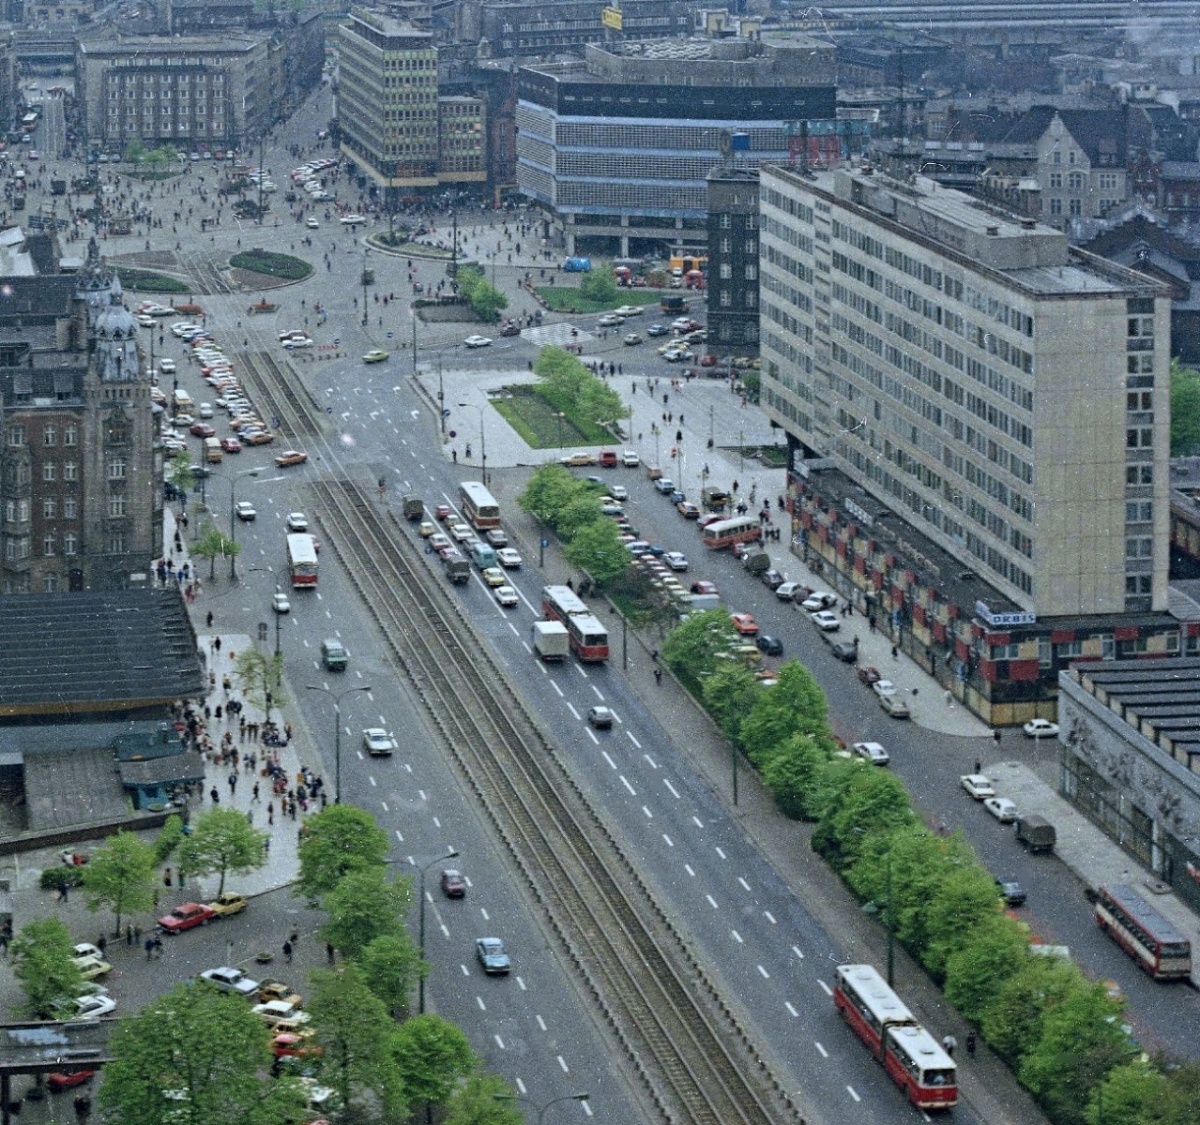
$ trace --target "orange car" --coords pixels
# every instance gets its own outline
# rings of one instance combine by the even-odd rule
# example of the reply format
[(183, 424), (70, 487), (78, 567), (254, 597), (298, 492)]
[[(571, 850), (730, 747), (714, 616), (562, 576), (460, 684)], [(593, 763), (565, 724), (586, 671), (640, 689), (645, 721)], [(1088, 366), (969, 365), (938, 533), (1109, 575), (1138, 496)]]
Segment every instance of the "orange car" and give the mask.
[(294, 450), (288, 450), (276, 457), (275, 462), (277, 466), (284, 467), (303, 464), (307, 461), (307, 453)]
[(755, 635), (759, 632), (759, 627), (751, 614), (740, 613), (731, 615), (730, 620), (733, 626), (739, 634), (748, 636)]

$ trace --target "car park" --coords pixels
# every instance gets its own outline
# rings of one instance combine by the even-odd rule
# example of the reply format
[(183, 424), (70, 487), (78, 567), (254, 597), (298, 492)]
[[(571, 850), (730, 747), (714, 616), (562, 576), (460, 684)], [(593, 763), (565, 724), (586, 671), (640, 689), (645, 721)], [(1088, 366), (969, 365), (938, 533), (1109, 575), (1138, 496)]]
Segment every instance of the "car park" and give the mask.
[(1036, 739), (1057, 737), (1059, 733), (1059, 725), (1044, 719), (1034, 719), (1024, 724), (1023, 729), (1026, 736)]
[(290, 601), (286, 593), (281, 590), (277, 590), (272, 597), (272, 607), (275, 613), (280, 614), (285, 614), (290, 613)]
[(977, 773), (960, 776), (960, 783), (963, 789), (973, 798), (980, 801), (995, 796), (994, 786), (988, 777)]
[(295, 450), (287, 450), (274, 458), (276, 466), (283, 467), (293, 466), (303, 464), (307, 461), (307, 453)]
[(235, 506), (235, 511), (238, 519), (247, 522), (255, 520), (257, 513), (253, 505), (250, 501), (238, 501)]
[(756, 644), (759, 650), (765, 654), (771, 656), (783, 656), (783, 645), (780, 639), (769, 635), (759, 634), (756, 639)]
[(223, 918), (230, 917), (245, 910), (248, 905), (248, 900), (244, 895), (232, 892), (224, 892), (217, 899), (207, 904), (217, 918)]
[(609, 493), (613, 499), (620, 502), (624, 502), (628, 500), (628, 491), (624, 486), (617, 484), (609, 485)]
[(519, 553), (513, 548), (502, 548), (496, 552), (497, 560), (501, 566), (507, 569), (519, 569), (522, 565), (522, 559)]
[(891, 681), (887, 679), (880, 678), (871, 683), (871, 687), (877, 696), (882, 697), (890, 697), (895, 695), (897, 691), (896, 685)]
[(880, 707), (891, 717), (895, 719), (911, 719), (911, 711), (906, 702), (896, 696), (879, 696), (878, 700)]
[(100, 957), (92, 956), (80, 956), (72, 958), (72, 962), (84, 981), (91, 981), (112, 971), (112, 965)]
[(469, 349), (476, 349), (490, 346), (493, 341), (489, 338), (476, 334), (467, 337), (464, 341), (464, 345)]
[(495, 599), (500, 606), (506, 608), (518, 607), (519, 603), (519, 596), (516, 590), (511, 586), (506, 584), (495, 588), (493, 592)]
[(182, 903), (168, 914), (158, 919), (157, 924), (164, 933), (174, 935), (196, 927), (206, 925), (216, 917), (214, 911), (206, 905), (195, 903)]
[(614, 719), (612, 711), (608, 707), (601, 705), (596, 705), (589, 708), (587, 718), (588, 724), (597, 729), (611, 729)]
[(487, 975), (504, 975), (509, 973), (511, 969), (511, 960), (501, 939), (493, 937), (484, 937), (475, 940), (476, 958)]
[(233, 454), (240, 453), (242, 449), (242, 444), (236, 437), (226, 437), (221, 440), (221, 448), (226, 453)]
[[(244, 444), (254, 445), (267, 444), (273, 442), (274, 436), (271, 432), (261, 431), (245, 435), (243, 439)], [(298, 464), (307, 459), (307, 455), (293, 451), (291, 456), (300, 458), (300, 460), (289, 460), (287, 464)], [(279, 464), (279, 459), (277, 458), (275, 463)]]
[(265, 1020), (269, 1025), (277, 1027), (282, 1024), (292, 1025), (302, 1025), (310, 1022), (311, 1017), (295, 1005), (284, 1001), (272, 1000), (255, 1005), (251, 1011)]
[(990, 797), (983, 800), (984, 808), (1001, 823), (1006, 824), (1013, 823), (1017, 820), (1018, 812), (1015, 803), (1010, 799), (998, 797)]
[(396, 750), (397, 744), (391, 733), (382, 728), (369, 728), (362, 731), (363, 744), (369, 755), (374, 756), (389, 756)]
[(886, 766), (890, 761), (890, 756), (886, 750), (880, 743), (871, 741), (853, 743), (853, 750), (859, 756), (877, 766)]
[(74, 1002), (77, 1019), (98, 1019), (104, 1016), (110, 1015), (116, 1010), (116, 1003), (110, 996), (102, 995), (76, 997)]
[(202, 971), (200, 975), (202, 979), (209, 981), (221, 990), (246, 997), (256, 996), (261, 984), (236, 968), (225, 966)]
[(840, 620), (836, 614), (826, 610), (822, 610), (810, 615), (813, 622), (822, 632), (833, 632), (840, 630)]
[(294, 1009), (303, 1006), (303, 997), (295, 992), (291, 986), (281, 981), (268, 979), (261, 982), (258, 988), (257, 999), (260, 1003), (275, 1001), (284, 1002)]
[(691, 584), (689, 588), (690, 593), (697, 595), (719, 596), (719, 590), (715, 583), (705, 580), (701, 580)]
[(744, 636), (751, 636), (756, 635), (759, 631), (759, 627), (752, 614), (742, 613), (730, 614), (730, 621), (735, 630), (740, 634)]
[(286, 524), (288, 532), (297, 533), (303, 533), (309, 531), (309, 525), (306, 517), (303, 513), (297, 512), (291, 512), (286, 518)]

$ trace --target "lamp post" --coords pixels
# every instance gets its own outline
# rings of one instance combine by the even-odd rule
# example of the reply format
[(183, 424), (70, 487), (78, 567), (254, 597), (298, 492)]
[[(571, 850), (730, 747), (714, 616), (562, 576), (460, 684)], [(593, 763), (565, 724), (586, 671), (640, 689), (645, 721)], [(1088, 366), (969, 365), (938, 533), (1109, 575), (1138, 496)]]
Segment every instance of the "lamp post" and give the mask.
[(367, 302), (368, 288), (368, 262), (369, 248), (364, 248), (363, 255), (363, 263), (361, 279), (363, 294), (363, 311), (362, 326), (367, 327), (369, 320), (369, 315)]
[[(239, 479), (248, 476), (258, 476), (260, 469), (251, 469), (236, 474), (229, 479), (231, 487), (230, 520), (230, 539), (236, 549), (236, 495), (237, 483)], [(237, 582), (236, 565), (236, 550), (230, 550), (230, 582)]]
[[(456, 850), (450, 850), (443, 855), (437, 857), (423, 865), (411, 859), (401, 861), (419, 870), (419, 949), (422, 963), (425, 959), (426, 911), (425, 876), (428, 869), (446, 860), (457, 858), (460, 853)], [(423, 972), (419, 978), (418, 993), (418, 1006), (419, 1014), (425, 1014), (425, 976)]]
[[(276, 658), (281, 657), (280, 630), (280, 619), (281, 615), (277, 609), (273, 606), (275, 621), (275, 645), (274, 654)], [(269, 567), (251, 567), (250, 572), (266, 572), (271, 574), (274, 581), (276, 595), (281, 594), (281, 588), (273, 568)]]
[(322, 686), (312, 685), (306, 685), (306, 689), (325, 693), (334, 699), (335, 735), (335, 805), (340, 804), (340, 787), (341, 769), (340, 746), (340, 728), (341, 702), (344, 697), (354, 692), (368, 692), (372, 690), (370, 686), (359, 686), (346, 689), (340, 693), (336, 693)]
[(471, 408), (479, 411), (480, 421), (480, 437), (481, 459), (483, 483), (486, 485), (488, 481), (486, 462), (486, 450), (483, 408), (475, 404), (463, 402), (459, 402), (459, 407)]
[(537, 1124), (542, 1125), (547, 1111), (553, 1105), (567, 1101), (576, 1101), (585, 1102), (589, 1100), (590, 1096), (587, 1092), (580, 1092), (552, 1099), (539, 1107), (529, 1098), (521, 1095), (501, 1094), (494, 1094), (494, 1099), (498, 1101), (516, 1101), (525, 1102), (537, 1108)]
[[(885, 864), (885, 922), (887, 938), (886, 949), (886, 977), (889, 988), (894, 984), (894, 942), (895, 932), (892, 871), (892, 858), (894, 847), (889, 846), (886, 853)], [(915, 839), (927, 836), (927, 832), (917, 832), (913, 833), (902, 833), (897, 838)], [(863, 907), (864, 911), (877, 912), (879, 907), (872, 902)], [(855, 832), (865, 835), (865, 829), (855, 828)]]

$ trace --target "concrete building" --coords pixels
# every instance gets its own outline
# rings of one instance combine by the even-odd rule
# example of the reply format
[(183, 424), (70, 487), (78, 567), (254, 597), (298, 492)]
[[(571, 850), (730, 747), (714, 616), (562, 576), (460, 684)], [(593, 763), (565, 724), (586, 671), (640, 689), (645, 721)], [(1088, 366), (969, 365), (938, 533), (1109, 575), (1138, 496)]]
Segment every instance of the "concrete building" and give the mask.
[(607, 253), (624, 257), (657, 255), (665, 246), (702, 246), (707, 236), (708, 174), (724, 162), (722, 136), (744, 132), (750, 147), (739, 155), (743, 166), (788, 159), (790, 135), (800, 122), (835, 119), (835, 57), (832, 45), (804, 35), (781, 33), (760, 38), (706, 39), (630, 42), (611, 48), (589, 45), (582, 61), (524, 67), (518, 73), (517, 178), (521, 191), (544, 209), (548, 234), (569, 253)]
[[(1029, 219), (1017, 219), (920, 177), (902, 184), (863, 166), (827, 173), (763, 167), (760, 185), (762, 405), (790, 437), (797, 533), (869, 602), (872, 613), (927, 665), (941, 661), (955, 690), (993, 722), (1024, 721), (1055, 695), (1054, 664), (1075, 656), (1178, 652), (1179, 624), (1167, 617), (1169, 378), (1169, 289), (1151, 278), (1071, 248), (1064, 234)], [(824, 469), (838, 469), (879, 511), (848, 493), (821, 502)], [(965, 587), (950, 599), (940, 592), (953, 565)], [(904, 520), (890, 547), (873, 528)], [(934, 566), (920, 542), (931, 544), (950, 561)]]
[(4, 437), (0, 458), (0, 594), (55, 593), (70, 590), (117, 590), (148, 584), (150, 563), (161, 551), (163, 453), (150, 397), (150, 382), (140, 369), (135, 318), (122, 306), (119, 280), (101, 261), (93, 241), (87, 265), (79, 275), (5, 278), (7, 297), (0, 315), (0, 409)]
[(710, 350), (719, 354), (757, 354), (759, 335), (759, 179), (758, 170), (727, 166), (714, 171), (708, 175), (708, 341)]

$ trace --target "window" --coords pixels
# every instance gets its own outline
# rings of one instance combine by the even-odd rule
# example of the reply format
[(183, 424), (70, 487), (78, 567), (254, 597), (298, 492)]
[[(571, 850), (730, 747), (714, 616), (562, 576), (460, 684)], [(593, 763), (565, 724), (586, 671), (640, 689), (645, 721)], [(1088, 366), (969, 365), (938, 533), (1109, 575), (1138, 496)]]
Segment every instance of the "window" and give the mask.
[(42, 580), (42, 589), (43, 593), (56, 593), (58, 589), (58, 575), (50, 574), (44, 576)]
[(73, 519), (77, 518), (77, 501), (75, 497), (68, 497), (63, 500), (63, 517), (66, 519)]
[(1127, 411), (1132, 412), (1149, 412), (1153, 410), (1153, 393), (1148, 391), (1127, 393)]
[(1126, 521), (1130, 523), (1141, 522), (1150, 522), (1153, 518), (1153, 501), (1128, 501), (1126, 505)]
[(1128, 575), (1125, 580), (1125, 589), (1126, 595), (1135, 596), (1144, 596), (1152, 593), (1152, 578), (1148, 575)]
[(719, 215), (719, 225), (721, 229), (730, 229), (731, 225), (731, 215), (727, 213)]
[(757, 255), (758, 252), (756, 239), (750, 238), (745, 241), (745, 253), (748, 255)]
[(1127, 448), (1150, 448), (1153, 444), (1153, 427), (1132, 427), (1127, 430)]
[(1052, 172), (1049, 176), (1049, 186), (1053, 189), (1061, 189), (1063, 185), (1063, 177), (1061, 172)]
[(45, 482), (54, 482), (57, 478), (57, 463), (53, 461), (48, 461), (43, 464), (42, 469), (42, 480)]
[(126, 516), (126, 498), (124, 493), (112, 493), (108, 498), (107, 509), (107, 513), (110, 518), (117, 518)]
[(1073, 216), (1078, 216), (1082, 214), (1082, 204), (1080, 199), (1076, 198), (1069, 199), (1069, 214)]
[(1050, 214), (1056, 216), (1062, 215), (1062, 199), (1057, 197), (1052, 197), (1049, 202), (1050, 204)]
[(64, 428), (64, 445), (69, 446), (76, 446), (78, 443), (78, 425), (75, 423), (69, 423)]
[(719, 295), (719, 303), (722, 308), (729, 308), (732, 304), (732, 300), (730, 291), (726, 289), (721, 289)]
[(719, 277), (724, 280), (732, 279), (732, 265), (727, 262), (721, 262), (719, 269)]
[(1139, 559), (1148, 559), (1153, 557), (1153, 537), (1127, 537), (1126, 542), (1125, 557), (1130, 560)]
[(63, 553), (67, 556), (75, 556), (78, 552), (78, 536), (74, 533), (68, 533), (64, 536), (63, 547)]
[(77, 470), (77, 463), (73, 461), (67, 461), (63, 463), (63, 481), (75, 481), (78, 479)]
[(749, 281), (757, 280), (757, 264), (749, 264), (745, 266), (745, 279)]
[(45, 534), (43, 541), (43, 552), (44, 556), (54, 556), (56, 553), (57, 540), (55, 532), (49, 532)]
[(42, 434), (42, 444), (45, 446), (53, 446), (57, 444), (57, 427), (52, 424), (48, 424), (43, 427)]
[(19, 447), (24, 445), (26, 441), (26, 430), (24, 425), (17, 424), (9, 427), (7, 433), (7, 444), (11, 447)]
[(1132, 465), (1126, 467), (1126, 485), (1153, 486), (1153, 465)]
[(122, 480), (126, 478), (127, 462), (125, 458), (118, 456), (113, 456), (108, 459), (107, 466), (107, 479), (112, 480)]
[(124, 553), (125, 549), (125, 536), (118, 534), (113, 534), (106, 537), (106, 547), (107, 553), (114, 554)]
[(53, 498), (47, 498), (43, 500), (43, 518), (48, 520), (57, 518), (57, 500)]

